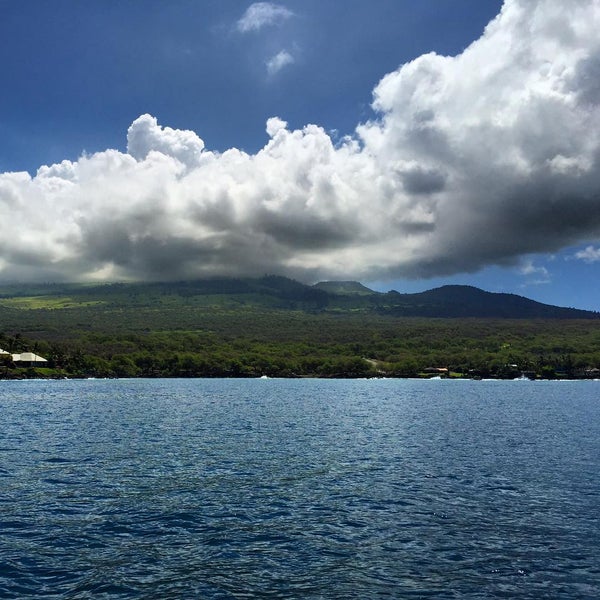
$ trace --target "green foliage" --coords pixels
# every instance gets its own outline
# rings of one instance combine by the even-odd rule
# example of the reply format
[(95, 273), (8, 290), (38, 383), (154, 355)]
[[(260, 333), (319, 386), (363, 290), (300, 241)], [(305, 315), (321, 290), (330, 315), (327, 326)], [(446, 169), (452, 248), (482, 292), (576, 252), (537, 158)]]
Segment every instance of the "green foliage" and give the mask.
[[(600, 367), (600, 319), (540, 319), (424, 318), (399, 316), (399, 310), (384, 309), (385, 302), (399, 306), (405, 295), (379, 294), (375, 299), (365, 294), (338, 296), (271, 275), (257, 280), (213, 280), (175, 284), (158, 284), (87, 286), (21, 286), (12, 296), (6, 288), (0, 290), (4, 298), (0, 306), (0, 348), (15, 353), (32, 350), (48, 359), (46, 376), (135, 377), (212, 377), (303, 376), (344, 377), (385, 376), (414, 377), (429, 367), (445, 367), (457, 375), (510, 377), (528, 370), (548, 378), (577, 376), (585, 368)], [(8, 362), (0, 364), (0, 378), (16, 371)], [(465, 290), (452, 291), (460, 301)]]

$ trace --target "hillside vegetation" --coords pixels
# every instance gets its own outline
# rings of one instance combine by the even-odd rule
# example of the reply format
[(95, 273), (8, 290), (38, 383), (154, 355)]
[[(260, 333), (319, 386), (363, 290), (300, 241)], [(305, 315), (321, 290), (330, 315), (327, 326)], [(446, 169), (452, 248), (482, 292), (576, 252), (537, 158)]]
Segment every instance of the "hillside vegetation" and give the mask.
[(448, 286), (419, 294), (377, 293), (355, 282), (327, 282), (310, 287), (284, 277), (269, 276), (258, 279), (219, 279), (174, 283), (83, 285), (71, 284), (0, 286), (0, 348), (14, 353), (30, 350), (49, 359), (48, 369), (17, 369), (6, 360), (0, 367), (0, 376), (252, 376), (424, 376), (446, 367), (453, 376), (515, 377), (524, 372), (546, 377), (593, 376), (593, 368), (600, 368), (600, 320), (597, 313), (549, 306), (510, 294), (493, 294), (465, 286)]

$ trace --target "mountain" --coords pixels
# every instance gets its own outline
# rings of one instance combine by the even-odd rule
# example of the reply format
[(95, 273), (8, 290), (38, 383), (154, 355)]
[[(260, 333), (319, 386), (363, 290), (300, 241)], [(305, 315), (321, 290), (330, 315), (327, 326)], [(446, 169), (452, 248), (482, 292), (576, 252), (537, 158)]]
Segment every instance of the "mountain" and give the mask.
[(312, 287), (285, 277), (271, 275), (258, 278), (216, 278), (195, 281), (155, 283), (0, 285), (0, 348), (10, 353), (34, 352), (48, 360), (48, 367), (33, 373), (0, 359), (0, 378), (39, 376), (50, 377), (78, 376), (93, 377), (193, 377), (284, 376), (355, 377), (368, 375), (423, 376), (431, 368), (452, 368), (452, 372), (466, 374), (476, 367), (479, 376), (514, 377), (533, 368), (539, 377), (577, 377), (577, 364), (593, 376), (600, 367), (600, 326), (599, 313), (545, 305), (517, 295), (491, 293), (469, 286), (447, 286), (415, 294), (375, 292), (355, 282), (326, 282)]
[(597, 312), (548, 305), (514, 294), (488, 292), (472, 286), (449, 285), (418, 293), (404, 294), (394, 291), (384, 293), (376, 292), (355, 281), (325, 281), (312, 286), (328, 293), (329, 298), (328, 307), (333, 308), (344, 309), (356, 309), (360, 307), (366, 310), (370, 309), (380, 314), (386, 314), (401, 317), (461, 318), (475, 317), (480, 318), (541, 319), (595, 319), (600, 317)]
[(362, 314), (375, 314), (399, 317), (527, 319), (598, 319), (600, 314), (596, 312), (547, 305), (513, 294), (488, 292), (471, 286), (449, 285), (419, 293), (407, 294), (391, 291), (386, 293), (376, 292), (355, 281), (324, 281), (311, 286), (282, 276), (269, 275), (259, 278), (216, 278), (193, 281), (161, 283), (124, 283), (93, 285), (63, 284), (0, 286), (0, 310), (21, 309), (83, 309), (101, 319), (102, 313), (111, 307), (123, 309), (150, 308), (156, 311), (178, 310), (182, 316), (188, 311), (229, 307), (236, 310), (241, 307), (274, 310), (291, 310)]
[(449, 285), (419, 293), (403, 294), (393, 291), (386, 294), (386, 304), (379, 304), (379, 311), (397, 316), (410, 316), (452, 318), (476, 317), (481, 318), (538, 319), (596, 319), (600, 317), (600, 313), (572, 308), (558, 307), (537, 302), (515, 294), (488, 292), (472, 286)]

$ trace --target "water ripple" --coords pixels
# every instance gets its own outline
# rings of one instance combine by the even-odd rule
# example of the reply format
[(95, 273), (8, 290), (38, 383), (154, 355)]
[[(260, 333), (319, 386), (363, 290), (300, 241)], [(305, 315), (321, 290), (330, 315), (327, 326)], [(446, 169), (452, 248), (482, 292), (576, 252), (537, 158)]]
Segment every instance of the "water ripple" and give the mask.
[(1, 382), (0, 416), (0, 597), (5, 598), (430, 598), (594, 599), (600, 597), (600, 491), (596, 484), (600, 457), (600, 414), (595, 387), (585, 382), (555, 385), (510, 386), (495, 382), (430, 385), (404, 381), (122, 381), (78, 382)]

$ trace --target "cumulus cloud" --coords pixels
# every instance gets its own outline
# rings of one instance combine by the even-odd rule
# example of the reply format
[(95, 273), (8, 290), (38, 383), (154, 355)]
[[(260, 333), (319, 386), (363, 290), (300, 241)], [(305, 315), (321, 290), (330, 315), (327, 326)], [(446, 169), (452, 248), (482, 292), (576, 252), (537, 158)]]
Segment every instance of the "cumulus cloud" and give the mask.
[(292, 55), (285, 50), (283, 50), (278, 53), (272, 57), (266, 62), (267, 69), (268, 75), (274, 75), (286, 66), (294, 63), (294, 59)]
[[(332, 278), (382, 279), (388, 277), (426, 277), (473, 271), (488, 265), (519, 264), (521, 257), (600, 238), (600, 70), (600, 4), (595, 0), (508, 0), (479, 39), (458, 56), (424, 55), (384, 76), (373, 91), (373, 119), (358, 126), (354, 134), (335, 144), (323, 128), (313, 124), (293, 131), (277, 116), (267, 121), (268, 142), (253, 155), (233, 148), (223, 153), (209, 152), (195, 132), (161, 127), (151, 115), (142, 115), (128, 128), (128, 153), (111, 150), (40, 168), (34, 178), (25, 173), (0, 173), (0, 279), (177, 279), (222, 274), (282, 273), (303, 279)], [(246, 30), (256, 29), (281, 17), (259, 17), (263, 7)], [(591, 260), (598, 251), (591, 245), (587, 254)]]
[(257, 31), (265, 27), (279, 23), (288, 19), (293, 16), (293, 12), (283, 6), (268, 2), (257, 2), (250, 5), (243, 15), (237, 22), (237, 29), (241, 32)]
[(198, 165), (205, 144), (194, 132), (187, 130), (176, 130), (169, 127), (158, 126), (157, 119), (147, 113), (137, 118), (130, 126), (127, 133), (127, 153), (137, 160), (144, 160), (150, 152), (157, 152), (175, 158), (187, 167), (191, 168)]
[(600, 262), (600, 248), (596, 248), (592, 245), (588, 245), (584, 250), (579, 251), (575, 254), (575, 258), (582, 260), (588, 263)]

